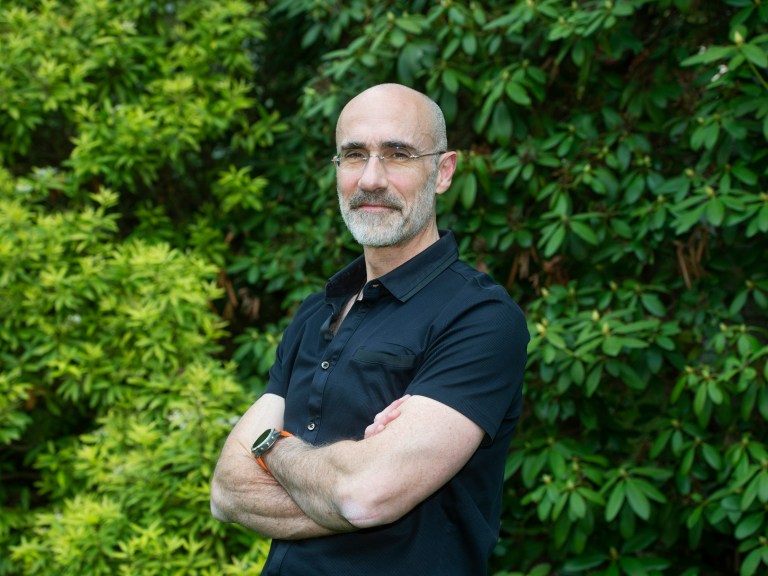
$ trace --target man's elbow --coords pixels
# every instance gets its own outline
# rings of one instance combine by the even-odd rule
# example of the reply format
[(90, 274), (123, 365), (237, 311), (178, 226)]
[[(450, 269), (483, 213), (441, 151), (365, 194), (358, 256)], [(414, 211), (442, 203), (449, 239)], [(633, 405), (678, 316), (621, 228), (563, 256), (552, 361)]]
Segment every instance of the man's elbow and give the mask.
[(232, 520), (226, 512), (226, 501), (224, 497), (223, 491), (215, 476), (211, 484), (210, 501), (210, 508), (212, 516), (217, 520), (224, 522), (231, 522)]
[(408, 512), (397, 500), (382, 487), (377, 487), (363, 481), (353, 481), (342, 483), (338, 490), (337, 499), (339, 512), (354, 528), (361, 529), (384, 525), (394, 522)]

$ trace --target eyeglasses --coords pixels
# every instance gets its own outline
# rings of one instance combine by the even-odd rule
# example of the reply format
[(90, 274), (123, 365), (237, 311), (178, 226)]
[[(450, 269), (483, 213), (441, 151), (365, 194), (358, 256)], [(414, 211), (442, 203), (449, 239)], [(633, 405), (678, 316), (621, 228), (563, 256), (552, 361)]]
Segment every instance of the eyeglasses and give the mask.
[(430, 153), (420, 154), (413, 154), (409, 149), (398, 146), (384, 148), (379, 154), (366, 154), (362, 151), (358, 149), (353, 149), (345, 151), (340, 154), (333, 157), (332, 161), (338, 169), (352, 172), (353, 171), (362, 170), (370, 158), (374, 157), (378, 158), (387, 169), (402, 169), (411, 164), (413, 160), (429, 156), (439, 155), (445, 153), (444, 151), (438, 151)]

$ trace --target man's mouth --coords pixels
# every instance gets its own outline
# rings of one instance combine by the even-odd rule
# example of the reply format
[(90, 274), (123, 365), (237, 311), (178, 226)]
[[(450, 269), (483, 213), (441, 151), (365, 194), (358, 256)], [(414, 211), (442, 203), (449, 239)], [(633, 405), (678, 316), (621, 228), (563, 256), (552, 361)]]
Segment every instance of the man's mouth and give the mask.
[(372, 203), (361, 203), (354, 208), (357, 209), (369, 212), (380, 212), (392, 210), (399, 210), (399, 207), (392, 205), (388, 204)]
[(368, 212), (381, 212), (390, 210), (401, 211), (402, 207), (400, 204), (392, 199), (377, 197), (374, 198), (370, 197), (360, 197), (351, 199), (349, 205), (350, 209), (356, 209)]

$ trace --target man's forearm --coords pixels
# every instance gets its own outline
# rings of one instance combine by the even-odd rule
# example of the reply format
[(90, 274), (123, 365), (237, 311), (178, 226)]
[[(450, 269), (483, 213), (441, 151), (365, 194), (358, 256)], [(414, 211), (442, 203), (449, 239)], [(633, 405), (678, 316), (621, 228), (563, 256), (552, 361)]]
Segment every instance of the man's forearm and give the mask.
[(265, 472), (251, 454), (250, 447), (258, 434), (267, 427), (283, 427), (284, 399), (267, 393), (249, 408), (227, 438), (215, 470), (211, 488), (211, 510), (214, 517), (225, 522), (235, 522), (271, 538), (286, 539), (306, 538), (329, 535), (334, 533), (312, 521), (297, 505), (275, 479)]
[(222, 458), (218, 464), (211, 490), (211, 509), (214, 516), (221, 521), (234, 522), (271, 538), (284, 539), (295, 539), (316, 537), (330, 535), (333, 531), (316, 523), (306, 515), (280, 484), (272, 477), (265, 473), (249, 453), (228, 454), (226, 459)]
[(264, 458), (272, 473), (298, 507), (316, 524), (334, 532), (350, 532), (358, 529), (347, 520), (337, 490), (341, 481), (341, 475), (336, 467), (323, 460), (323, 453), (341, 449), (350, 442), (337, 443), (331, 448), (319, 449), (295, 438), (281, 440), (279, 449), (269, 452)]

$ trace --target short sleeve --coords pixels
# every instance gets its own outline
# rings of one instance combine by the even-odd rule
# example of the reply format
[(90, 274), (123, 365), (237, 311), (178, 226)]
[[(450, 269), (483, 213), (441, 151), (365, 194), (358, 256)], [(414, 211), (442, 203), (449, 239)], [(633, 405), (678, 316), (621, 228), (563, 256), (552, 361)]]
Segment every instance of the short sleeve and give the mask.
[(523, 313), (502, 288), (496, 285), (483, 287), (471, 282), (448, 303), (435, 326), (437, 332), (407, 392), (432, 398), (455, 409), (482, 427), (492, 441), (505, 421), (516, 422), (521, 410), (523, 374), (527, 358), (528, 330)]

